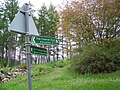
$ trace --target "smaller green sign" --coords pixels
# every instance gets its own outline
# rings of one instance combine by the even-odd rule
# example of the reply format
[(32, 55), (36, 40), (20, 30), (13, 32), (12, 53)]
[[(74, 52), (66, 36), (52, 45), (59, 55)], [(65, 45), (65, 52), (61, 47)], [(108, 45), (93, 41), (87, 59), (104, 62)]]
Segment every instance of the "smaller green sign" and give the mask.
[(33, 54), (35, 54), (47, 56), (47, 49), (34, 46), (30, 46), (30, 52)]

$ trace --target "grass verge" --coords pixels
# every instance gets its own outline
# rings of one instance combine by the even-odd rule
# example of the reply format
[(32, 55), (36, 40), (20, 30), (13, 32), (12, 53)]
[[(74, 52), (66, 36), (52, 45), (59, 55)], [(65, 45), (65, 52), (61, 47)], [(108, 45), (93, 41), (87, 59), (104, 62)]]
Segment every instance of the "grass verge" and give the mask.
[[(73, 72), (68, 71), (67, 66), (62, 67), (56, 67), (58, 66), (53, 67), (53, 63), (47, 63), (49, 64), (33, 65), (32, 66), (32, 90), (120, 90), (120, 79), (119, 74), (120, 76), (120, 71), (119, 71), (112, 73), (96, 74), (97, 75), (88, 74), (84, 75)], [(27, 78), (27, 74), (23, 74), (25, 75), (17, 76), (19, 77), (15, 78), (8, 82), (4, 83), (0, 83), (0, 90), (28, 90)]]

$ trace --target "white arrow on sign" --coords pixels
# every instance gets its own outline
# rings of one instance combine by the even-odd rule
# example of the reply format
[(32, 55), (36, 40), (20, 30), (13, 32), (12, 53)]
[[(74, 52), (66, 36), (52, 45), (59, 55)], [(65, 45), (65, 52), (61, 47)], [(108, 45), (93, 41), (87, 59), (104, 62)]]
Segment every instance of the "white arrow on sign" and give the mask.
[(35, 37), (32, 37), (32, 40), (34, 44), (35, 42)]
[[(18, 12), (16, 16), (11, 23), (8, 29), (10, 31), (17, 32), (15, 33), (25, 34), (26, 33), (25, 30), (25, 13), (24, 15), (25, 10), (25, 6), (24, 4)], [(31, 15), (29, 15), (29, 34), (32, 35), (39, 35), (36, 27), (34, 23), (33, 19)]]

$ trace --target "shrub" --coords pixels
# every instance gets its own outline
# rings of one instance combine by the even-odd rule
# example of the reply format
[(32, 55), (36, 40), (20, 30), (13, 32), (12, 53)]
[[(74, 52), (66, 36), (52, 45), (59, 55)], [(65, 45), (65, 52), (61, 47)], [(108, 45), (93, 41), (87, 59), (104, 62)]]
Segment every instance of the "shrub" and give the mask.
[(0, 58), (0, 67), (3, 68), (1, 67), (6, 67), (7, 65), (7, 60), (6, 59)]
[(22, 69), (27, 69), (26, 64), (23, 64), (19, 67)]
[(67, 65), (67, 61), (65, 60), (58, 60), (60, 61), (52, 62), (51, 61), (51, 65), (54, 69), (56, 67), (62, 68)]
[(71, 69), (83, 74), (88, 73), (100, 73), (111, 72), (115, 71), (120, 68), (120, 41), (118, 44), (118, 40), (114, 40), (110, 41), (105, 41), (104, 43), (98, 44), (87, 44), (81, 49), (83, 49), (81, 53), (77, 55), (73, 56), (72, 62), (71, 63), (71, 67), (70, 67)]
[(104, 45), (102, 45), (104, 49), (105, 50), (107, 55), (114, 63), (118, 70), (119, 68), (120, 70), (120, 39), (112, 39), (114, 40), (106, 41), (105, 40)]
[(63, 68), (66, 64), (63, 60), (59, 60), (61, 61), (58, 61), (54, 64), (56, 64), (56, 68), (57, 67)]
[(37, 76), (46, 74), (50, 73), (52, 69), (51, 68), (50, 66), (40, 66), (36, 68), (35, 67), (35, 72), (33, 72), (33, 76)]

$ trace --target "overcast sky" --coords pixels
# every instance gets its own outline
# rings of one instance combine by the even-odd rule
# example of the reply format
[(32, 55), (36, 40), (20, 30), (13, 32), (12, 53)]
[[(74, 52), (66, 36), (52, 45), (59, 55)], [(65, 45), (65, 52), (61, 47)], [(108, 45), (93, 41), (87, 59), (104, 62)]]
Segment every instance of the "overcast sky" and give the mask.
[[(30, 1), (30, 2), (34, 7), (33, 8), (36, 12), (35, 11), (34, 15), (37, 15), (38, 8), (39, 10), (40, 8), (44, 2), (45, 4), (45, 5), (49, 6), (51, 2), (55, 7), (56, 5), (56, 9), (59, 10), (59, 5), (62, 6), (63, 6), (63, 2), (64, 3), (64, 5), (66, 0), (18, 0), (20, 8), (21, 8), (24, 3), (28, 3)], [(0, 2), (3, 2), (5, 0), (0, 0)]]
[[(59, 9), (58, 5), (63, 6), (63, 2), (64, 4), (66, 0), (22, 0), (18, 0), (19, 4), (19, 5), (21, 8), (24, 3), (28, 3), (30, 1), (30, 3), (34, 6), (33, 9), (37, 11), (39, 8), (40, 10), (40, 6), (41, 7), (44, 2), (45, 4), (45, 5), (49, 6), (51, 2), (55, 7), (56, 5), (57, 10), (59, 10)], [(5, 0), (0, 0), (0, 2), (3, 2)], [(37, 14), (37, 12), (34, 13)]]
[[(44, 2), (47, 6), (51, 3), (55, 6), (57, 7), (58, 5), (62, 5), (63, 1), (64, 1), (66, 0), (18, 0), (20, 8), (24, 3), (28, 3), (30, 1), (30, 2), (34, 7), (35, 10), (38, 10), (38, 7), (39, 9)], [(0, 2), (3, 2), (5, 0), (0, 0)]]
[(30, 1), (37, 10), (45, 1), (45, 4), (48, 5), (51, 3), (56, 6), (58, 6), (59, 3), (61, 5), (63, 1), (64, 0), (18, 0), (21, 6), (24, 2), (25, 3)]

